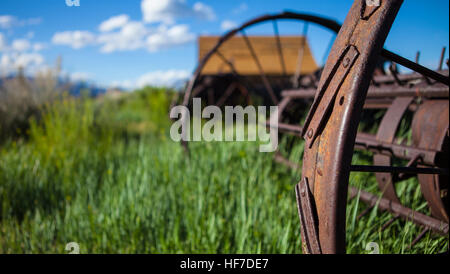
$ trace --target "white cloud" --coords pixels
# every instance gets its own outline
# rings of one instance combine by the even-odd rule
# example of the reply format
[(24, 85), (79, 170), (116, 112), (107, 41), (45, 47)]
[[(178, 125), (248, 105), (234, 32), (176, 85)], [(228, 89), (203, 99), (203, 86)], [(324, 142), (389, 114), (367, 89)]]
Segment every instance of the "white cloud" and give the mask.
[(75, 49), (79, 49), (84, 47), (88, 45), (94, 44), (96, 41), (95, 35), (88, 31), (80, 31), (76, 30), (78, 31), (69, 31), (59, 32), (54, 34), (52, 40), (53, 43), (59, 45), (66, 45), (70, 46)]
[(127, 23), (117, 32), (110, 33), (106, 33), (99, 35), (98, 40), (99, 44), (103, 44), (100, 51), (104, 53), (108, 53), (116, 51), (120, 51), (133, 50), (141, 48), (144, 46), (144, 39), (148, 32), (144, 24), (140, 22), (133, 21)]
[(33, 66), (38, 66), (43, 64), (44, 62), (44, 60), (43, 56), (37, 53), (24, 53), (18, 55), (15, 61), (16, 66), (19, 67), (27, 68)]
[(133, 21), (129, 21), (116, 31), (96, 34), (85, 31), (68, 31), (57, 33), (53, 36), (52, 42), (55, 44), (72, 46), (75, 50), (88, 45), (100, 45), (100, 52), (105, 53), (111, 53), (117, 51), (128, 51), (140, 49), (146, 49), (151, 52), (159, 51), (159, 50), (181, 45), (191, 42), (195, 39), (195, 35), (191, 33), (187, 25), (177, 25), (169, 26), (162, 24), (156, 28), (150, 28), (145, 26), (143, 22)]
[(122, 27), (121, 32), (124, 37), (129, 37), (127, 38), (134, 37), (142, 37), (147, 33), (147, 29), (146, 28), (142, 22), (138, 22), (134, 21), (135, 22), (130, 22)]
[(237, 23), (233, 22), (235, 21), (227, 20), (223, 20), (225, 21), (222, 21), (221, 25), (221, 29), (225, 31), (227, 31), (233, 29), (237, 27)]
[(22, 20), (20, 24), (23, 25), (37, 25), (42, 23), (42, 18), (38, 17), (39, 18), (31, 18), (24, 20)]
[(32, 31), (30, 31), (26, 33), (25, 38), (28, 39), (32, 39), (35, 35), (36, 34)]
[(168, 26), (161, 25), (156, 32), (148, 36), (146, 42), (148, 51), (154, 52), (162, 49), (185, 44), (190, 42), (195, 39), (195, 35), (189, 32), (189, 27), (186, 25), (176, 25), (169, 28)]
[(184, 0), (142, 0), (141, 4), (141, 8), (143, 15), (143, 20), (150, 23), (155, 22), (162, 22), (166, 24), (175, 24), (175, 19), (185, 17), (195, 17), (203, 19), (212, 20), (216, 17), (212, 8), (200, 2), (195, 3), (193, 7), (189, 6)]
[(135, 84), (131, 81), (129, 80), (125, 80), (123, 81), (113, 81), (110, 86), (112, 88), (119, 88), (127, 90), (132, 90), (136, 88)]
[(17, 53), (22, 53), (28, 51), (33, 51), (35, 52), (40, 51), (48, 47), (45, 43), (41, 43), (39, 42), (33, 43), (28, 39), (29, 35), (25, 36), (28, 38), (17, 39), (13, 40), (12, 44), (10, 45), (9, 46), (5, 37), (1, 32), (0, 34), (0, 52)]
[(180, 87), (190, 76), (190, 72), (186, 70), (180, 70), (172, 69), (170, 70), (159, 70), (146, 73), (134, 80), (114, 81), (112, 84), (113, 87), (119, 87), (131, 90), (137, 88), (141, 88), (148, 85), (153, 86), (176, 87)]
[(136, 82), (136, 87), (143, 87), (147, 85), (156, 86), (162, 86), (171, 87), (176, 85), (183, 81), (187, 80), (190, 76), (190, 72), (186, 70), (167, 70), (165, 71), (159, 70), (153, 71), (145, 74), (139, 77)]
[(44, 64), (44, 57), (37, 53), (11, 53), (9, 54), (5, 53), (0, 60), (0, 70), (2, 74), (8, 74), (16, 72), (18, 68), (23, 68), (30, 72), (34, 72), (40, 69)]
[[(127, 51), (143, 49), (153, 52), (163, 49), (181, 45), (191, 42), (195, 39), (195, 35), (191, 33), (187, 25), (175, 25), (175, 19), (182, 17), (193, 17), (211, 20), (216, 17), (212, 8), (200, 2), (198, 2), (191, 6), (187, 4), (185, 0), (142, 0), (141, 5), (143, 16), (143, 21), (130, 21), (130, 17), (126, 14), (114, 16), (102, 22), (98, 28), (100, 33), (93, 33), (86, 31), (67, 31), (55, 33), (52, 39), (53, 44), (70, 46), (75, 49), (83, 48), (88, 45), (96, 45), (100, 46), (100, 52), (105, 53), (111, 53), (117, 51)], [(158, 27), (146, 25), (148, 22), (161, 23)]]
[(0, 15), (0, 28), (9, 29), (13, 27), (19, 26), (36, 25), (41, 23), (42, 22), (42, 18), (31, 18), (20, 20), (16, 17), (11, 15)]
[(6, 75), (16, 73), (19, 68), (23, 68), (27, 74), (33, 75), (37, 72), (46, 68), (45, 60), (43, 56), (37, 52), (37, 48), (44, 46), (40, 43), (36, 43), (32, 44), (28, 39), (17, 39), (13, 40), (11, 44), (8, 44), (4, 35), (0, 32), (0, 50), (3, 54), (1, 55), (0, 62), (0, 75)]
[(109, 33), (104, 33), (98, 36), (98, 43), (102, 44), (100, 51), (104, 53), (110, 53), (116, 51), (127, 51), (139, 49), (146, 49), (151, 52), (159, 51), (159, 50), (185, 44), (194, 40), (195, 35), (189, 31), (189, 27), (186, 25), (176, 25), (169, 27), (165, 25), (161, 25), (155, 29), (147, 29), (143, 23), (134, 21), (128, 23), (121, 28), (120, 31)]
[(6, 50), (7, 46), (6, 38), (4, 37), (3, 33), (0, 33), (0, 51), (2, 51)]
[(12, 45), (12, 49), (15, 51), (22, 52), (26, 51), (31, 48), (30, 42), (26, 39), (17, 39), (13, 41)]
[(198, 16), (200, 18), (212, 21), (213, 20), (217, 17), (216, 16), (212, 8), (211, 7), (200, 2), (198, 2), (194, 4), (193, 9), (197, 17)]
[(71, 73), (69, 76), (71, 82), (80, 82), (87, 81), (92, 78), (92, 75), (88, 73), (84, 72), (73, 72), (75, 73)]
[(13, 61), (10, 55), (6, 54), (3, 54), (1, 59), (0, 60), (0, 72), (3, 74), (8, 74), (15, 69), (13, 65)]
[(40, 51), (48, 47), (47, 46), (47, 45), (43, 43), (34, 43), (32, 47), (34, 51)]
[(17, 20), (14, 16), (8, 15), (1, 15), (0, 18), (0, 28), (2, 28), (7, 29), (12, 27), (17, 21)]
[(125, 14), (121, 14), (123, 15), (114, 16), (105, 21), (100, 24), (99, 29), (102, 32), (106, 32), (111, 31), (115, 29), (119, 28), (125, 25), (129, 20), (129, 16)]
[(244, 12), (248, 10), (248, 5), (245, 3), (241, 3), (237, 8), (233, 9), (232, 13), (237, 14), (243, 13)]
[(190, 76), (190, 72), (186, 70), (171, 70), (163, 71), (159, 70), (157, 71), (149, 72), (139, 77), (136, 82), (136, 87), (143, 87), (147, 85), (158, 86), (164, 86), (171, 87), (176, 85), (183, 81), (187, 80)]

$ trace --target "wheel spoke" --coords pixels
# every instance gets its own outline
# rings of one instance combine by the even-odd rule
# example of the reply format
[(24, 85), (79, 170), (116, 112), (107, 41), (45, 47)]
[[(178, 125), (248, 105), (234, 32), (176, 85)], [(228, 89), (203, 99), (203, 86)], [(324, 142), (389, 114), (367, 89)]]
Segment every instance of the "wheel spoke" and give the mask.
[(273, 20), (273, 27), (276, 41), (278, 53), (282, 70), (283, 76), (285, 76), (287, 75), (286, 70), (284, 59), (284, 57), (282, 49), (281, 42), (278, 29), (277, 21), (275, 20)]
[(273, 104), (276, 105), (278, 104), (278, 100), (274, 93), (274, 92), (271, 86), (259, 60), (252, 46), (250, 41), (247, 36), (244, 30), (241, 30), (241, 33), (248, 48), (257, 66), (264, 85), (270, 96)]
[(292, 79), (293, 86), (294, 88), (298, 88), (299, 84), (299, 82), (298, 82), (301, 71), (301, 67), (303, 62), (304, 54), (304, 48), (306, 44), (307, 35), (308, 29), (309, 24), (306, 22), (305, 21), (302, 36), (302, 38), (298, 54), (298, 56), (295, 73)]
[(223, 95), (221, 96), (219, 100), (218, 100), (216, 105), (219, 107), (223, 106), (223, 105), (235, 89), (236, 87), (236, 85), (233, 81), (227, 88)]

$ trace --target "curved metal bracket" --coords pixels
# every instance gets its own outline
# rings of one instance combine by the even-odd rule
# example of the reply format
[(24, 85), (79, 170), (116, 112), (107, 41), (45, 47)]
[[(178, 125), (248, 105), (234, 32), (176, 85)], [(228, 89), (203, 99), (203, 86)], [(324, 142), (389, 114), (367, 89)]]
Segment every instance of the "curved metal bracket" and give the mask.
[[(332, 48), (319, 83), (321, 94), (316, 96), (314, 104), (318, 107), (311, 109), (308, 118), (309, 124), (304, 127), (308, 128), (304, 133), (308, 146), (305, 146), (302, 171), (303, 178), (308, 178), (309, 187), (313, 195), (313, 201), (317, 207), (319, 243), (323, 253), (345, 253), (345, 228), (348, 182), (357, 129), (369, 85), (376, 63), (393, 22), (402, 3), (402, 0), (383, 1), (373, 14), (366, 20), (361, 20), (361, 9), (365, 2), (360, 0), (356, 0), (348, 14)], [(352, 49), (358, 52), (354, 59), (350, 58), (346, 69), (343, 57)], [(341, 72), (335, 73), (337, 64), (342, 67)], [(309, 134), (310, 127), (317, 132)]]

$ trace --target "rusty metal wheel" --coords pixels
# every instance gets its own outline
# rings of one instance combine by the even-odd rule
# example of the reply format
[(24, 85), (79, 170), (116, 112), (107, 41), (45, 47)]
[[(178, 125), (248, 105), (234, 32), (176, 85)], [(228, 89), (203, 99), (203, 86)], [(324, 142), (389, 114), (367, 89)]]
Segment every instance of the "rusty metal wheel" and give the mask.
[[(193, 97), (201, 96), (205, 96), (209, 105), (224, 105), (234, 91), (238, 91), (241, 97), (246, 98), (248, 103), (250, 93), (256, 93), (266, 99), (263, 105), (277, 105), (280, 98), (280, 90), (292, 88), (302, 85), (300, 78), (303, 76), (301, 72), (303, 54), (303, 50), (309, 50), (306, 43), (309, 25), (315, 25), (330, 31), (332, 35), (330, 45), (340, 28), (340, 24), (333, 20), (313, 15), (291, 12), (285, 12), (278, 14), (261, 16), (245, 23), (239, 27), (228, 32), (220, 38), (217, 42), (208, 52), (204, 54), (193, 74), (185, 90), (183, 102), (183, 106), (188, 106)], [(282, 45), (282, 38), (279, 31), (279, 22), (288, 20), (303, 23), (302, 43), (295, 66), (295, 72), (288, 71), (286, 62), (291, 60), (287, 60)], [(247, 34), (248, 30), (253, 27), (268, 24), (272, 25), (274, 39), (270, 38), (275, 45), (278, 64), (268, 63), (262, 63), (261, 58), (255, 50), (255, 46)], [(243, 38), (244, 46), (249, 53), (257, 71), (257, 75), (250, 77), (240, 72), (236, 67), (235, 60), (227, 59), (222, 48), (239, 36)], [(204, 69), (213, 58), (220, 59), (227, 68), (226, 72), (219, 75), (213, 75), (204, 72)], [(302, 79), (308, 84), (314, 86), (317, 75), (309, 71), (306, 79)], [(268, 73), (267, 69), (271, 69), (276, 66), (280, 69), (275, 73)]]
[[(448, 157), (443, 155), (448, 152), (448, 76), (426, 68), (383, 49), (382, 47), (402, 3), (402, 0), (380, 1), (368, 1), (380, 5), (366, 5), (366, 0), (356, 0), (353, 5), (335, 41), (320, 79), (315, 98), (300, 134), (305, 140), (301, 181), (296, 186), (296, 191), (301, 227), (303, 250), (307, 253), (345, 253), (346, 209), (348, 189), (349, 172), (372, 172), (389, 175), (376, 175), (384, 197), (379, 198), (367, 192), (351, 188), (350, 194), (359, 193), (359, 198), (373, 206), (378, 203), (379, 208), (393, 212), (397, 216), (410, 220), (436, 232), (448, 235), (448, 209), (445, 205), (448, 186)], [(397, 93), (398, 98), (392, 100), (375, 138), (357, 134), (357, 129), (368, 92), (374, 95), (382, 91), (375, 85), (368, 89), (372, 80), (376, 62), (380, 55), (410, 69), (420, 75), (422, 85), (401, 85), (403, 81), (394, 71), (391, 76), (398, 85), (391, 87), (391, 93)], [(432, 216), (428, 216), (412, 210), (401, 205), (392, 186), (396, 174), (409, 174), (418, 175), (423, 193), (431, 208)], [(411, 91), (425, 94), (428, 88), (442, 92), (440, 96), (447, 99), (426, 101), (419, 105), (414, 117), (413, 126), (414, 147), (393, 142), (398, 122), (404, 112), (412, 104)], [(372, 166), (359, 166), (351, 165), (353, 150), (359, 146), (377, 153)], [(405, 167), (396, 167), (391, 165), (390, 160), (393, 156), (409, 159), (410, 163)]]
[[(341, 26), (336, 21), (318, 16), (307, 14), (291, 12), (283, 12), (278, 14), (261, 16), (247, 22), (223, 35), (211, 49), (203, 55), (186, 87), (182, 105), (190, 108), (193, 97), (202, 97), (206, 99), (206, 105), (215, 105), (221, 107), (225, 105), (277, 105), (281, 96), (281, 91), (285, 89), (300, 88), (316, 88), (321, 71), (321, 67), (305, 74), (303, 70), (305, 52), (310, 52), (307, 43), (308, 31), (310, 25), (319, 27), (329, 32), (331, 37), (329, 43), (330, 47)], [(276, 66), (280, 68), (276, 73), (269, 73), (266, 69), (276, 65), (272, 63), (263, 63), (247, 33), (250, 28), (266, 24), (271, 25), (273, 36), (268, 38), (275, 44), (277, 59)], [(283, 36), (280, 36), (279, 21), (293, 21), (303, 27), (302, 38), (295, 66), (295, 72), (290, 72), (287, 68), (286, 58), (282, 45)], [(243, 75), (235, 65), (234, 60), (228, 59), (222, 48), (228, 43), (232, 43), (234, 39), (240, 37), (244, 40), (243, 48), (247, 50), (256, 69), (258, 75)], [(219, 59), (228, 68), (225, 73), (213, 75), (204, 72), (205, 68), (213, 58)], [(251, 94), (264, 99), (260, 103), (252, 102)], [(181, 141), (185, 151), (189, 154), (189, 147), (187, 142)], [(324, 61), (330, 48), (325, 50)]]

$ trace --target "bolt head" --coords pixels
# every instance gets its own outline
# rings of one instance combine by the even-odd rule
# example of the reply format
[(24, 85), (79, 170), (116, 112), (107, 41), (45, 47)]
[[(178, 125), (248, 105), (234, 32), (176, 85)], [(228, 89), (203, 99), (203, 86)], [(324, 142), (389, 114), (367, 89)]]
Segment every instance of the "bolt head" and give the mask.
[(313, 136), (313, 130), (310, 128), (307, 133), (307, 137), (310, 138), (314, 137)]
[(321, 176), (323, 176), (323, 173), (321, 169), (319, 168), (317, 168), (317, 173)]
[(346, 68), (349, 66), (350, 62), (350, 58), (348, 57), (346, 57), (343, 61), (343, 67)]

